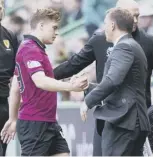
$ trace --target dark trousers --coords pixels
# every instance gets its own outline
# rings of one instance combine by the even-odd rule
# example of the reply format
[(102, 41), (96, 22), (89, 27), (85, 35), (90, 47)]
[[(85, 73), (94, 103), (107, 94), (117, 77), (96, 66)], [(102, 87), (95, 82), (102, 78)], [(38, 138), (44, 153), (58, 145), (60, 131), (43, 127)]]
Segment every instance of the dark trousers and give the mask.
[(93, 156), (102, 156), (102, 152), (101, 145), (102, 138), (101, 135), (104, 127), (104, 123), (106, 123), (102, 120), (100, 120), (96, 119), (95, 122), (94, 136), (93, 141)]
[(118, 127), (108, 122), (105, 122), (105, 125), (102, 134), (102, 156), (143, 156), (143, 147), (147, 136), (147, 132), (143, 131), (140, 130), (140, 127), (136, 127), (134, 131), (129, 130)]
[[(0, 133), (1, 131), (2, 130), (5, 123), (8, 119), (9, 117), (8, 102), (8, 101), (7, 97), (0, 97)], [(7, 145), (2, 143), (1, 139), (0, 142), (0, 156), (5, 156), (6, 152)]]
[(152, 149), (152, 153), (153, 151), (153, 106), (150, 106), (148, 110), (148, 114), (150, 122), (151, 127), (151, 131), (148, 136), (149, 141), (151, 149)]
[[(123, 155), (125, 155), (140, 156), (143, 154), (143, 146), (146, 139), (147, 133), (145, 132), (140, 132), (139, 128), (138, 128), (134, 131), (129, 131), (121, 128), (115, 127), (111, 124), (107, 122), (106, 121), (106, 126), (104, 121), (96, 119), (95, 124), (94, 136), (93, 143), (93, 156), (111, 156), (115, 154), (121, 153), (122, 151)], [(106, 142), (108, 143), (110, 142), (112, 146), (114, 144), (115, 145), (114, 148), (107, 148), (111, 146), (106, 146)], [(115, 140), (116, 140), (113, 144), (111, 137), (112, 138)], [(118, 139), (114, 139), (117, 137), (118, 135)], [(131, 141), (134, 139), (135, 137), (135, 141)], [(120, 153), (120, 149), (122, 148), (122, 150)], [(122, 135), (124, 135), (123, 137), (122, 139)], [(115, 138), (113, 137), (114, 135), (115, 137)], [(111, 129), (114, 128), (116, 129)], [(105, 129), (104, 127), (105, 125)], [(109, 139), (110, 141), (108, 141)], [(133, 147), (133, 151), (132, 149)], [(124, 150), (125, 148), (125, 152)], [(119, 156), (118, 154), (117, 156)], [(131, 139), (132, 137), (132, 140)], [(109, 152), (106, 152), (107, 151)]]

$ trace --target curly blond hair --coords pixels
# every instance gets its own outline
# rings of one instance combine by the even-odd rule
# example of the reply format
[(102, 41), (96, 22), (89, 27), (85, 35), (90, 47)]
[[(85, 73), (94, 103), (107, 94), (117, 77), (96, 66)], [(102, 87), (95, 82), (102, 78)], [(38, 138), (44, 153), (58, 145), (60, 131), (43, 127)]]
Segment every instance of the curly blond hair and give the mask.
[(58, 22), (59, 22), (61, 18), (60, 12), (61, 11), (50, 8), (44, 8), (46, 9), (42, 8), (44, 9), (36, 9), (38, 10), (34, 13), (33, 14), (30, 21), (30, 25), (32, 29), (35, 29), (37, 25), (40, 21), (46, 20), (50, 19), (48, 20), (52, 20)]

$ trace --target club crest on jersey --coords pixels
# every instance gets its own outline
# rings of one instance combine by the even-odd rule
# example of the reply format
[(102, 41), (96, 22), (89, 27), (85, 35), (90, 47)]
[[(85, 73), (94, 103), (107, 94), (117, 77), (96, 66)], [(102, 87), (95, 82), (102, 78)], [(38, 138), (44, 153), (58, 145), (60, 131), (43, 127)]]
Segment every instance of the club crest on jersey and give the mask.
[(3, 40), (3, 42), (7, 49), (8, 48), (10, 47), (10, 43), (9, 40)]
[(41, 66), (40, 62), (36, 61), (28, 61), (27, 63), (27, 67), (30, 68), (36, 68)]

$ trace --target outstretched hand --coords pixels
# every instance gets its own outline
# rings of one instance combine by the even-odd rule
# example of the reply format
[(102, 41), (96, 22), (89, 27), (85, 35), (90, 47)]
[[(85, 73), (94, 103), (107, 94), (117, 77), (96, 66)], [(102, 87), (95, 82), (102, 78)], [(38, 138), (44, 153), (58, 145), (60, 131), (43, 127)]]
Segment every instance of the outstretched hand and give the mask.
[(71, 78), (70, 82), (74, 88), (74, 91), (78, 92), (83, 91), (88, 88), (89, 84), (87, 76), (84, 74), (80, 75), (75, 75)]
[(3, 143), (7, 143), (7, 144), (12, 140), (14, 139), (16, 131), (16, 120), (12, 121), (13, 120), (8, 120), (5, 124), (1, 132), (1, 141), (2, 139)]

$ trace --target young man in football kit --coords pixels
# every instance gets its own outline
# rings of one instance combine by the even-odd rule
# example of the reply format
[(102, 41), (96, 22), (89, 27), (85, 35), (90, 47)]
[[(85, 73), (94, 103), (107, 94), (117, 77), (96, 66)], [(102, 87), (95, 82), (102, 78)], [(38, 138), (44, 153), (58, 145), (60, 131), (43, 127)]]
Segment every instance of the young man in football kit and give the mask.
[[(33, 15), (30, 22), (31, 30), (31, 35), (25, 35), (24, 39), (19, 48), (16, 58), (16, 68), (11, 90), (10, 95), (10, 102), (9, 119), (5, 125), (2, 131), (1, 135), (4, 142), (9, 142), (10, 139), (12, 139), (16, 131), (16, 120), (17, 122), (17, 130), (18, 136), (21, 146), (22, 156), (45, 156), (58, 155), (60, 156), (65, 155), (69, 155), (69, 149), (66, 141), (61, 134), (62, 130), (56, 120), (57, 98), (57, 91), (74, 91), (79, 92), (85, 89), (88, 85), (87, 79), (84, 75), (77, 79), (75, 77), (69, 82), (64, 82), (54, 79), (53, 69), (51, 64), (45, 51), (45, 45), (52, 44), (58, 34), (58, 26), (60, 18), (60, 12), (52, 9), (39, 9)], [(20, 94), (22, 98), (22, 103), (19, 109), (20, 99)]]

